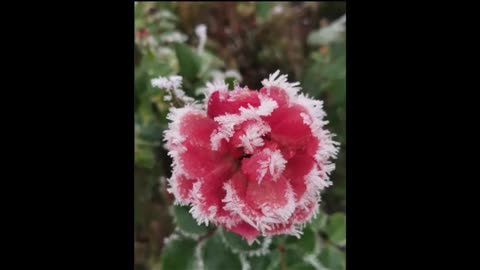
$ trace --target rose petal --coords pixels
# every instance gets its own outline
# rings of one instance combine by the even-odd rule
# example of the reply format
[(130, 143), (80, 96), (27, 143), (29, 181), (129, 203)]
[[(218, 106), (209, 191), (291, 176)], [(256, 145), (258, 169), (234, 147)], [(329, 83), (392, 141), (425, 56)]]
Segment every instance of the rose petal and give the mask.
[(255, 153), (249, 158), (244, 158), (242, 161), (242, 172), (252, 181), (259, 183), (263, 181), (276, 181), (284, 171), (286, 162), (287, 162), (279, 150), (273, 150), (273, 151), (269, 148), (265, 148), (263, 151)]
[(213, 221), (216, 219), (222, 219), (224, 223), (228, 222), (230, 219), (234, 219), (233, 215), (234, 213), (224, 210), (224, 203), (222, 200), (226, 194), (223, 185), (232, 175), (234, 171), (234, 167), (233, 164), (227, 163), (217, 164), (216, 168), (207, 175), (199, 180), (192, 188), (193, 206), (191, 211), (193, 215), (200, 223), (204, 222), (208, 224), (208, 221)]
[(245, 238), (249, 243), (252, 243), (256, 238), (259, 234), (258, 230), (257, 230), (246, 222), (242, 222), (230, 228), (225, 228), (230, 231), (238, 234)]
[(173, 194), (176, 200), (176, 202), (182, 205), (185, 205), (192, 202), (191, 191), (196, 180), (187, 178), (185, 175), (174, 172), (171, 178), (167, 180), (170, 186), (171, 187), (167, 191)]
[(282, 107), (288, 105), (289, 99), (288, 95), (284, 89), (275, 86), (272, 86), (268, 87), (263, 87), (260, 91), (260, 93), (265, 95), (271, 98), (276, 101), (279, 107)]
[(313, 201), (315, 202), (310, 202), (305, 205), (306, 206), (301, 206), (297, 207), (297, 208), (292, 215), (290, 221), (294, 223), (303, 223), (309, 221), (319, 210), (319, 206), (317, 201)]
[(215, 117), (221, 115), (238, 113), (240, 108), (243, 107), (247, 108), (248, 106), (257, 107), (260, 105), (260, 100), (258, 96), (258, 92), (254, 91), (249, 91), (240, 89), (229, 92), (216, 91), (212, 93), (209, 99), (208, 104), (207, 113), (209, 117), (213, 119)]
[(307, 187), (306, 184), (305, 177), (312, 169), (315, 164), (314, 158), (305, 154), (297, 154), (287, 162), (284, 174), (283, 175), (288, 179), (289, 179), (296, 196), (296, 202), (298, 202), (305, 192)]
[(284, 107), (276, 109), (271, 116), (265, 118), (271, 128), (271, 138), (285, 148), (293, 150), (305, 149), (307, 143), (312, 136), (311, 129), (303, 120), (301, 113), (306, 113), (306, 109), (305, 109), (299, 105), (294, 105), (291, 107)]
[(265, 181), (260, 184), (255, 181), (250, 181), (241, 173), (237, 172), (228, 183), (225, 184), (226, 195), (223, 201), (226, 203), (224, 209), (239, 215), (242, 219), (253, 227), (260, 231), (271, 228), (272, 224), (286, 222), (295, 209), (295, 202), (293, 190), (286, 179), (281, 176), (276, 182), (270, 181)]
[(233, 158), (228, 158), (228, 153), (224, 147), (217, 151), (212, 151), (210, 143), (210, 135), (217, 126), (217, 123), (201, 114), (197, 113), (190, 113), (181, 118), (180, 135), (185, 138), (182, 144), (185, 150), (181, 153), (179, 155), (184, 172), (190, 177), (195, 179), (204, 177), (212, 172), (220, 163), (227, 167), (231, 163), (233, 163)]
[(248, 120), (234, 127), (235, 132), (231, 139), (230, 138), (230, 143), (232, 146), (239, 147), (247, 154), (251, 154), (260, 150), (264, 147), (265, 143), (264, 137), (269, 136), (270, 128), (265, 122), (252, 119), (253, 120)]
[(268, 227), (270, 223), (278, 223), (285, 222), (291, 215), (295, 208), (295, 200), (293, 191), (287, 179), (282, 176), (275, 182), (271, 181), (264, 181), (260, 184), (255, 181), (249, 181), (246, 193), (246, 202), (251, 208), (261, 212), (263, 218), (259, 220), (264, 223)]

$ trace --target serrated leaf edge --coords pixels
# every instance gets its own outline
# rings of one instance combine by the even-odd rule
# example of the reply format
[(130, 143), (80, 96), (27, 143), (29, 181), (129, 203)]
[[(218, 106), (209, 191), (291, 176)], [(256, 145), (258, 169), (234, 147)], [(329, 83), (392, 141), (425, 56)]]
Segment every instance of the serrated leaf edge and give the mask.
[(219, 228), (220, 232), (221, 239), (224, 244), (231, 249), (233, 253), (241, 255), (246, 255), (249, 257), (258, 256), (256, 257), (267, 255), (265, 254), (271, 253), (270, 252), (269, 248), (272, 242), (272, 237), (270, 236), (265, 236), (259, 249), (255, 250), (245, 251), (238, 249), (230, 245), (226, 239), (224, 235), (224, 231), (226, 231), (222, 228)]

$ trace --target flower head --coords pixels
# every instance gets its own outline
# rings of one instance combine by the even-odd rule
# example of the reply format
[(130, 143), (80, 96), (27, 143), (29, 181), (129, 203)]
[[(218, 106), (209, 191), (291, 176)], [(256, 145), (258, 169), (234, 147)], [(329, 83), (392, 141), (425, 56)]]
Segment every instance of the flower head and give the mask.
[(286, 75), (279, 75), (279, 70), (261, 82), (265, 86), (258, 91), (236, 86), (231, 92), (224, 83), (217, 82), (207, 85), (206, 97), (204, 107), (189, 105), (182, 108), (172, 108), (168, 116), (170, 123), (165, 133), (166, 145), (173, 160), (173, 171), (168, 191), (174, 195), (176, 204), (192, 206), (190, 211), (195, 219), (200, 223), (220, 225), (252, 242), (260, 235), (289, 234), (299, 236), (302, 232), (298, 229), (313, 217), (318, 211), (321, 190), (330, 185), (329, 174), (335, 168), (330, 159), (335, 158), (338, 150), (330, 132), (323, 128), (327, 122), (323, 120), (325, 113), (322, 108), (322, 102), (299, 93), (299, 83), (288, 83)]
[(184, 103), (189, 103), (193, 101), (193, 99), (185, 94), (185, 92), (181, 89), (183, 77), (179, 76), (174, 76), (164, 77), (160, 76), (151, 80), (151, 86), (163, 89), (167, 91), (167, 93), (164, 97), (164, 101), (172, 101), (172, 95), (178, 100)]

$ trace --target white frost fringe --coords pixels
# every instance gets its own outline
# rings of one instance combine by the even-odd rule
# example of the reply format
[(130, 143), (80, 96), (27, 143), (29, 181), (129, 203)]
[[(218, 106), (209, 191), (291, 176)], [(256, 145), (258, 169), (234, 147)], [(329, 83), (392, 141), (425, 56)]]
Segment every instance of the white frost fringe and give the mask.
[[(265, 236), (258, 249), (245, 251), (244, 250), (240, 250), (230, 245), (227, 241), (224, 235), (226, 229), (220, 228), (220, 232), (221, 238), (223, 243), (231, 249), (233, 253), (243, 255), (245, 255), (249, 257), (257, 256), (263, 256), (269, 253), (270, 252), (269, 248), (272, 242), (272, 237), (270, 236)], [(255, 242), (259, 242), (257, 238)]]

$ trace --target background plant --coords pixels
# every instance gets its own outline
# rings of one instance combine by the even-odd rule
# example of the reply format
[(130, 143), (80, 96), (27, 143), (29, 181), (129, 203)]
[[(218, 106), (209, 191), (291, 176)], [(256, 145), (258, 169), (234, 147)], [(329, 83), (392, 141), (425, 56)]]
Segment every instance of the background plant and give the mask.
[[(134, 181), (135, 217), (135, 269), (244, 269), (248, 265), (253, 269), (345, 269), (345, 156), (346, 144), (345, 131), (346, 77), (345, 60), (345, 3), (338, 2), (135, 2), (135, 50), (134, 54), (135, 72), (134, 106), (135, 110), (135, 177)], [(151, 86), (150, 80), (158, 76), (179, 75), (183, 77), (183, 88), (189, 96), (202, 99), (201, 91), (206, 82), (214, 78), (223, 78), (232, 86), (234, 79), (253, 88), (260, 87), (259, 82), (277, 69), (289, 75), (289, 80), (302, 82), (303, 91), (319, 99), (324, 100), (330, 128), (337, 135), (336, 140), (342, 142), (339, 157), (335, 162), (337, 167), (331, 179), (335, 184), (322, 195), (321, 212), (312, 223), (307, 226), (301, 239), (288, 236), (265, 238), (250, 247), (239, 236), (214, 227), (198, 226), (185, 207), (172, 206), (172, 197), (166, 193), (165, 179), (170, 177), (170, 159), (163, 148), (162, 133), (167, 126), (166, 115), (171, 102), (163, 100), (165, 92)], [(207, 36), (202, 38), (201, 25), (205, 25)]]

